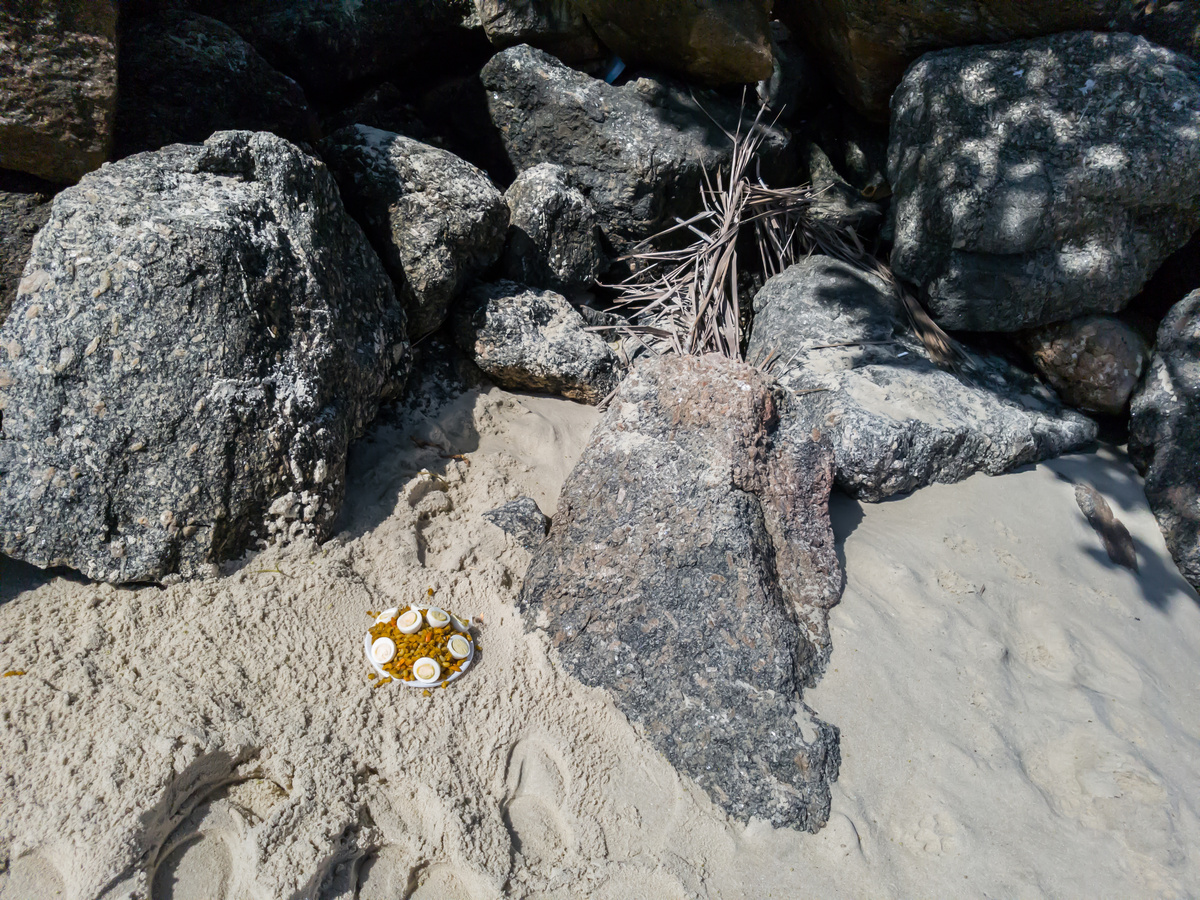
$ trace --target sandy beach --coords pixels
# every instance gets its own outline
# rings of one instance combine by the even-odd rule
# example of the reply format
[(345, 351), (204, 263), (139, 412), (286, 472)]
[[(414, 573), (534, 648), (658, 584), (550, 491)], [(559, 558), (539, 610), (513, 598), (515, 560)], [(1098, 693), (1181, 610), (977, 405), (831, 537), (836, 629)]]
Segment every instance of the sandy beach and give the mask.
[[(563, 674), (544, 635), (525, 631), (513, 605), (529, 555), (480, 514), (516, 496), (531, 495), (547, 514), (597, 418), (591, 407), (483, 386), (457, 395), (425, 385), (426, 401), (386, 415), (351, 454), (349, 495), (337, 537), (322, 546), (300, 543), (255, 553), (200, 581), (159, 588), (118, 589), (0, 559), (0, 669), (24, 672), (1, 680), (0, 835), (13, 862), (0, 879), (0, 898), (144, 897), (201, 900), (277, 898), (486, 898), (1187, 897), (1200, 893), (1194, 847), (1200, 846), (1200, 600), (1175, 571), (1133, 469), (1115, 449), (1071, 456), (994, 479), (984, 475), (872, 506), (835, 495), (832, 514), (847, 575), (847, 591), (831, 616), (832, 662), (805, 702), (841, 730), (842, 763), (829, 824), (816, 835), (732, 822), (640, 736), (603, 693)], [(371, 683), (361, 647), (369, 612), (416, 599), (430, 590), (447, 609), (474, 617), (481, 653), (468, 678), (435, 693)], [(1114, 567), (1074, 502), (1073, 482), (1095, 485), (1136, 538), (1141, 574)]]

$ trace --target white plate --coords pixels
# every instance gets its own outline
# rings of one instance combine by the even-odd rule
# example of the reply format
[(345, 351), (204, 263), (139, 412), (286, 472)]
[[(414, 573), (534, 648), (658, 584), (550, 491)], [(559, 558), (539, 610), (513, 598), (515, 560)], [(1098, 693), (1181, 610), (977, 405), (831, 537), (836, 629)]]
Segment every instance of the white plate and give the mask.
[[(450, 683), (462, 676), (468, 669), (475, 656), (475, 642), (472, 636), (470, 643), (470, 652), (463, 662), (460, 670), (446, 679), (430, 684), (412, 680), (406, 680), (398, 679), (384, 671), (373, 659), (371, 653), (372, 638), (369, 632), (364, 636), (364, 646), (366, 657), (370, 666), (380, 679), (390, 679), (411, 687), (438, 688), (443, 683)], [(399, 612), (399, 607), (386, 610), (377, 617), (376, 623), (381, 624), (395, 619)], [(414, 606), (424, 615), (428, 607)]]

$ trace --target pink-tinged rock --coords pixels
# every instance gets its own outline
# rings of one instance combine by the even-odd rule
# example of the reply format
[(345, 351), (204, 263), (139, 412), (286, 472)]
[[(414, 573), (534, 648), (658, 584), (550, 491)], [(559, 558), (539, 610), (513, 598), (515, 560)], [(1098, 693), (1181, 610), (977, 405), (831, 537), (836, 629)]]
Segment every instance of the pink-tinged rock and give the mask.
[(0, 168), (25, 172), (56, 182), (74, 182), (106, 161), (111, 148), (117, 93), (117, 12), (113, 0), (32, 0), (18, 4), (10, 2), (0, 5)]
[(1124, 409), (1148, 363), (1148, 347), (1135, 330), (1118, 319), (1102, 316), (1085, 316), (1026, 332), (1018, 339), (1034, 363), (1067, 404), (1089, 411), (1117, 415)]

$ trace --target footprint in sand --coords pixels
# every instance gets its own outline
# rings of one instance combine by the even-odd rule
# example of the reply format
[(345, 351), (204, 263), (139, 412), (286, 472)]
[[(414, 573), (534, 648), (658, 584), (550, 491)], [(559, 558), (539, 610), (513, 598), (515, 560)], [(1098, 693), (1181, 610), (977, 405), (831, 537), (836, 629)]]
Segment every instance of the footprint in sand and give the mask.
[(1027, 771), (1059, 814), (1076, 820), (1086, 827), (1115, 834), (1131, 848), (1166, 863), (1181, 851), (1171, 816), (1167, 793), (1158, 777), (1132, 752), (1130, 745), (1100, 728), (1078, 726), (1070, 732), (1036, 749), (1026, 760)]
[(151, 893), (152, 900), (224, 900), (238, 896), (237, 872), (253, 870), (253, 860), (235, 859), (235, 853), (247, 847), (247, 832), (270, 815), (271, 808), (287, 795), (279, 785), (263, 779), (251, 779), (215, 790), (176, 828), (160, 852), (159, 861), (154, 870)]
[(489, 886), (485, 878), (463, 867), (446, 864), (423, 865), (414, 863), (411, 854), (396, 847), (384, 847), (380, 851), (353, 865), (346, 865), (321, 892), (320, 900), (498, 900), (497, 891)]
[(332, 895), (339, 900), (397, 900), (409, 897), (417, 885), (417, 867), (408, 855), (396, 848), (384, 847), (377, 853), (362, 861), (357, 868), (357, 877), (339, 894)]
[(55, 898), (63, 895), (64, 885), (61, 876), (55, 867), (39, 854), (30, 853), (13, 860), (6, 873), (0, 874), (0, 900), (31, 900), (31, 898)]
[(559, 859), (574, 843), (574, 836), (562, 808), (569, 786), (565, 765), (558, 754), (538, 738), (530, 737), (518, 741), (511, 751), (507, 776), (508, 798), (504, 806), (504, 818), (512, 837), (515, 851), (521, 853), (527, 863), (549, 864)]
[[(498, 897), (497, 892), (486, 885), (483, 879), (471, 872), (455, 866), (440, 864), (421, 871), (418, 875), (416, 888), (410, 895), (404, 895), (407, 900), (493, 900)], [(402, 895), (389, 895), (389, 900)]]
[(655, 900), (690, 900), (694, 895), (686, 890), (681, 882), (662, 868), (652, 869), (624, 865), (614, 867), (617, 871), (603, 883), (597, 891), (590, 895), (590, 900), (633, 900), (633, 898), (655, 898)]
[(910, 825), (904, 836), (904, 845), (916, 851), (933, 856), (958, 855), (960, 847), (957, 837), (960, 830), (955, 820), (947, 811), (927, 813), (917, 822)]

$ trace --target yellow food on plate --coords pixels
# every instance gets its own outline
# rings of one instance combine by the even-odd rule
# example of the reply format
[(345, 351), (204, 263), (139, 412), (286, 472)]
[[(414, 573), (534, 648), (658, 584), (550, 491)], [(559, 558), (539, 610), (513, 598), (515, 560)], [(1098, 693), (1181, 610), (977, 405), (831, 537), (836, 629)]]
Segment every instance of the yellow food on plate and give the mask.
[(475, 644), (473, 636), (467, 631), (460, 631), (456, 627), (462, 620), (443, 610), (435, 608), (426, 609), (410, 606), (399, 609), (394, 618), (376, 622), (369, 630), (370, 658), (392, 679), (420, 686), (444, 685), (455, 678), (469, 664)]

